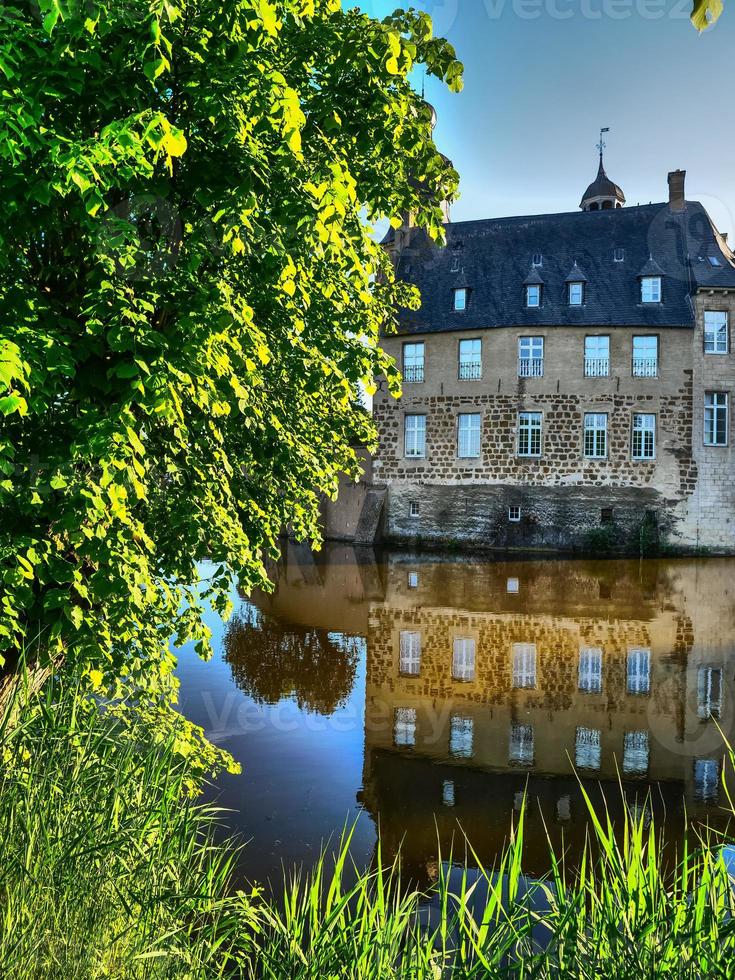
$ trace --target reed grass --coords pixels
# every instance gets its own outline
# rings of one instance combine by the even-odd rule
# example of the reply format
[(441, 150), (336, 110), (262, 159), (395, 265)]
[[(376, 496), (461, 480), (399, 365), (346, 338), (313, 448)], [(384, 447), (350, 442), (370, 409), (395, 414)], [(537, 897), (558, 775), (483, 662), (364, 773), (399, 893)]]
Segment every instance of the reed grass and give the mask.
[(356, 980), (460, 980), (474, 978), (730, 978), (735, 976), (735, 923), (732, 886), (720, 839), (683, 842), (676, 861), (664, 861), (660, 838), (643, 811), (625, 816), (622, 829), (588, 800), (590, 839), (579, 867), (571, 868), (550, 848), (551, 873), (544, 881), (529, 881), (523, 875), (524, 811), (511, 831), (508, 847), (492, 868), (456, 865), (449, 853), (440, 860), (438, 880), (428, 895), (402, 881), (399, 862), (386, 865), (378, 848), (371, 869), (356, 868), (350, 861), (350, 830), (343, 835), (334, 854), (324, 854), (311, 871), (290, 873), (280, 898), (268, 898), (260, 889), (237, 890), (234, 845), (214, 841), (218, 811), (197, 804), (187, 794), (188, 766), (168, 744), (157, 744), (144, 727), (122, 735), (111, 718), (81, 699), (77, 691), (52, 679), (40, 694), (19, 695), (0, 723), (0, 847), (0, 976), (14, 980), (91, 980), (104, 977), (138, 980), (230, 977), (302, 980), (349, 978)]

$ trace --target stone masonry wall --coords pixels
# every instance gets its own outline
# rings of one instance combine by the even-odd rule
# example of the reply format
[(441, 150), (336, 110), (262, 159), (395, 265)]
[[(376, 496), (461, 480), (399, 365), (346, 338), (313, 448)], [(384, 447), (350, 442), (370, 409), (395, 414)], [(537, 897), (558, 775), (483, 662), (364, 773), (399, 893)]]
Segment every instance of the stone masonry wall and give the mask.
[[(482, 378), (472, 382), (457, 379), (459, 332), (387, 339), (385, 345), (400, 363), (403, 342), (425, 342), (425, 382), (405, 384), (403, 397), (397, 404), (382, 391), (375, 397), (374, 412), (380, 435), (380, 447), (375, 459), (375, 479), (389, 488), (387, 535), (393, 539), (458, 540), (491, 547), (560, 549), (584, 545), (588, 533), (607, 521), (616, 525), (620, 541), (634, 540), (646, 520), (675, 540), (681, 537), (677, 526), (686, 520), (685, 502), (697, 488), (698, 469), (693, 447), (693, 373), (692, 330), (672, 328), (659, 333), (659, 373), (657, 378), (632, 378), (631, 364), (633, 337), (656, 332), (633, 328), (589, 330), (575, 327), (556, 327), (534, 331), (505, 329), (469, 332), (466, 336), (482, 339)], [(543, 417), (542, 453), (540, 459), (517, 456), (517, 416), (520, 411), (539, 411)], [(631, 459), (632, 415), (638, 411), (656, 415), (656, 459), (642, 462)], [(608, 415), (608, 456), (600, 461), (583, 458), (583, 418), (589, 411)], [(518, 338), (532, 334), (545, 337), (544, 377), (518, 379)], [(610, 335), (610, 377), (584, 377), (584, 338), (592, 334)], [(457, 415), (468, 412), (481, 414), (481, 450), (479, 459), (457, 458)], [(407, 414), (426, 414), (426, 459), (404, 458), (404, 419)], [(521, 522), (509, 522), (508, 506), (521, 506)], [(418, 501), (419, 515), (410, 516), (411, 501)]]

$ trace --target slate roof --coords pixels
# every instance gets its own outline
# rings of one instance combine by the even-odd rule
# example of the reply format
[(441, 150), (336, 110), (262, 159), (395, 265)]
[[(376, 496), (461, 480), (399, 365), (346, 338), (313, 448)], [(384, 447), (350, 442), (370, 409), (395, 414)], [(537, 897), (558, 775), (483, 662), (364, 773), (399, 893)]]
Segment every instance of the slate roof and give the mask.
[[(414, 229), (397, 263), (397, 277), (419, 286), (423, 298), (419, 311), (399, 310), (400, 333), (463, 331), (483, 328), (570, 325), (592, 326), (639, 326), (647, 329), (693, 327), (693, 309), (690, 297), (699, 288), (735, 288), (735, 260), (700, 203), (689, 201), (681, 212), (672, 211), (667, 203), (607, 210), (467, 221), (447, 224), (447, 246), (439, 248), (419, 229)], [(639, 276), (653, 262), (663, 271), (661, 304), (641, 304)], [(575, 262), (586, 275), (585, 300), (583, 306), (568, 306), (566, 282)], [(534, 271), (543, 281), (541, 307), (528, 309), (525, 305), (525, 285)], [(453, 290), (461, 286), (470, 289), (466, 311), (453, 311)], [(614, 262), (614, 249), (624, 248), (624, 261)], [(535, 270), (531, 261), (541, 253), (542, 265)], [(721, 265), (713, 267), (707, 256), (714, 256)]]

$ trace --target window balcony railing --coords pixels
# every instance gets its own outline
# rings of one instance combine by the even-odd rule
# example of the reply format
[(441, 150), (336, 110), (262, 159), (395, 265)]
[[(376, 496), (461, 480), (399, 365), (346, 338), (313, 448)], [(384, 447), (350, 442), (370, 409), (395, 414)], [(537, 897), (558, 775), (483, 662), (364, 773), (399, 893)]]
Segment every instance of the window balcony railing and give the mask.
[(403, 381), (408, 382), (415, 383), (424, 381), (424, 364), (415, 364), (413, 365), (405, 365), (403, 372)]
[(459, 363), (459, 380), (479, 380), (481, 377), (481, 361), (468, 361)]
[(585, 360), (585, 376), (595, 378), (609, 376), (610, 361), (608, 357), (587, 357)]
[(544, 372), (544, 363), (543, 358), (519, 358), (518, 376), (522, 378), (537, 377), (542, 377)]
[(658, 363), (657, 358), (645, 357), (633, 357), (632, 371), (633, 377), (650, 378), (656, 378), (658, 375)]

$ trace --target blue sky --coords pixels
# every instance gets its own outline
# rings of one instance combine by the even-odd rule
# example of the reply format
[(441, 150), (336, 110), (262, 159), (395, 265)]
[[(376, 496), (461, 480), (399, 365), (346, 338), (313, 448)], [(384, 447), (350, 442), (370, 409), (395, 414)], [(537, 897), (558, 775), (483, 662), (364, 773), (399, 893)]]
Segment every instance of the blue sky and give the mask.
[[(716, 26), (699, 36), (689, 22), (690, 0), (414, 0), (412, 5), (433, 15), (436, 33), (449, 37), (465, 67), (465, 90), (457, 96), (445, 91), (435, 79), (427, 79), (426, 94), (438, 111), (437, 143), (452, 159), (461, 176), (461, 198), (452, 209), (453, 220), (574, 210), (597, 169), (596, 145), (601, 126), (610, 126), (605, 157), (607, 174), (622, 187), (629, 205), (667, 199), (667, 172), (678, 168), (687, 169), (687, 198), (702, 200), (720, 229), (735, 234), (735, 100), (732, 93), (735, 32), (735, 0), (725, 0), (725, 11)], [(391, 0), (362, 0), (360, 8), (380, 18), (400, 4)]]

